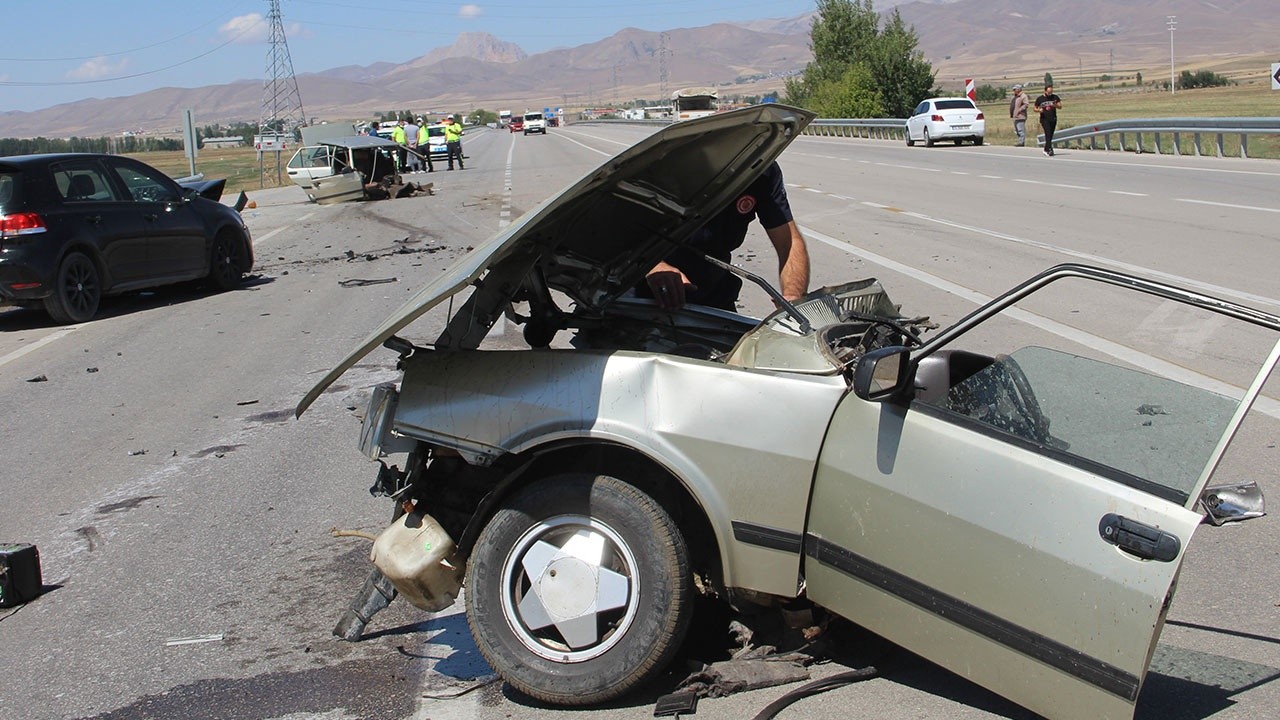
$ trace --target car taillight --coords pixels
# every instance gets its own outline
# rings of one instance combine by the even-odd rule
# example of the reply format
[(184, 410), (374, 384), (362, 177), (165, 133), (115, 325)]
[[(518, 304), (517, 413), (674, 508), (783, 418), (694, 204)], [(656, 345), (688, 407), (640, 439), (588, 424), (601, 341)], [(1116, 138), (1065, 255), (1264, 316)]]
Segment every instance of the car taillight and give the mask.
[(37, 213), (23, 212), (0, 216), (0, 237), (9, 237), (20, 236), (45, 232), (47, 228), (43, 218)]
[(944, 117), (939, 114), (935, 114), (930, 118), (934, 122), (944, 122)]
[(977, 120), (983, 120), (984, 118), (984, 113), (980, 112), (979, 112), (976, 117)]

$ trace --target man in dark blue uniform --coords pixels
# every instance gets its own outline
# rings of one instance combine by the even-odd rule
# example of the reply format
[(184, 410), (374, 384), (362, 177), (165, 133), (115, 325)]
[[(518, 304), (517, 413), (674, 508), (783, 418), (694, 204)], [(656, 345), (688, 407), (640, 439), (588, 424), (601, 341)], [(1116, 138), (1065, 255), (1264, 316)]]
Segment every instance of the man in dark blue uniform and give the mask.
[(740, 277), (710, 263), (702, 256), (702, 252), (729, 264), (733, 251), (742, 245), (751, 221), (758, 218), (778, 254), (780, 289), (786, 300), (797, 300), (807, 292), (809, 279), (809, 261), (805, 242), (792, 215), (781, 170), (775, 161), (726, 208), (713, 218), (693, 236), (687, 246), (677, 249), (647, 273), (645, 282), (637, 290), (638, 296), (655, 298), (662, 308), (677, 309), (689, 302), (736, 312), (736, 300), (742, 284)]

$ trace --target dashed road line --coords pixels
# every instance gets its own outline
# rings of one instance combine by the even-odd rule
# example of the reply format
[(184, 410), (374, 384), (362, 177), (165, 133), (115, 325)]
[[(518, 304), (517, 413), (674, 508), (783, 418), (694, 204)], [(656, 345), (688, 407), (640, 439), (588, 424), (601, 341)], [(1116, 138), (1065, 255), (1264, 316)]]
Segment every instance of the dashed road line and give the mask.
[(1275, 213), (1280, 213), (1280, 208), (1273, 208), (1235, 204), (1184, 198), (1175, 198), (1176, 201), (1181, 202), (1228, 208)]

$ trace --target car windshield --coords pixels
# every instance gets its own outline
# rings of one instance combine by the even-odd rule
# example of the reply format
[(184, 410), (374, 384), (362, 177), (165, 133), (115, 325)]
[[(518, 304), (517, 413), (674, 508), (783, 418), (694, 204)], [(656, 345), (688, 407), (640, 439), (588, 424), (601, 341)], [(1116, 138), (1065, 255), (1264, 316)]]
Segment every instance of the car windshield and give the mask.
[(526, 114), (524, 117), (525, 120), (539, 120), (543, 119), (543, 115), (540, 113), (535, 113), (531, 114)]
[(443, 126), (432, 126), (428, 128), (428, 137), (444, 137), (445, 133)]
[(935, 103), (936, 109), (940, 110), (959, 109), (975, 109), (976, 106), (969, 100), (942, 100)]

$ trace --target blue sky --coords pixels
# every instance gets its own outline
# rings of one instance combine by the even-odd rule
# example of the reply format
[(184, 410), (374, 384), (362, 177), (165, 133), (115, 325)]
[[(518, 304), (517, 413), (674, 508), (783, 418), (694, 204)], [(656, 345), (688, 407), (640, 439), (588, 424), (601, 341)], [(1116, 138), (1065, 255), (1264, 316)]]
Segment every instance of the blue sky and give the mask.
[[(5, 41), (0, 48), (0, 111), (41, 109), (83, 99), (127, 96), (161, 87), (196, 87), (245, 79), (262, 81), (266, 71), (269, 2), (265, 0), (229, 0), (223, 1), (161, 0), (10, 0), (4, 4)], [(345, 65), (368, 65), (378, 61), (403, 62), (452, 43), (460, 32), (488, 32), (531, 53), (595, 42), (629, 26), (656, 31), (730, 21), (793, 17), (814, 10), (814, 0), (504, 0), (467, 2), (430, 0), (281, 0), (283, 24), (295, 73), (316, 72)]]

